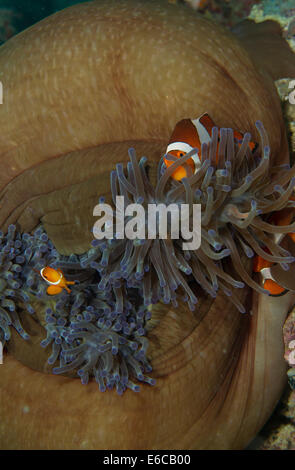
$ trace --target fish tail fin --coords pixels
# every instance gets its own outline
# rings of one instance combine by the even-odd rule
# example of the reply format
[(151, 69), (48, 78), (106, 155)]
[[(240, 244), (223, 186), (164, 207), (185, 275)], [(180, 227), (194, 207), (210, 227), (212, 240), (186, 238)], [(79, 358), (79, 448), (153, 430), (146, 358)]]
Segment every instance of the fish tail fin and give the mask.
[(236, 25), (232, 31), (239, 39), (257, 66), (257, 68), (267, 72), (273, 80), (284, 78), (291, 78), (295, 76), (295, 55), (287, 42), (282, 36), (282, 30), (280, 24), (272, 20), (267, 20), (260, 23), (247, 19)]

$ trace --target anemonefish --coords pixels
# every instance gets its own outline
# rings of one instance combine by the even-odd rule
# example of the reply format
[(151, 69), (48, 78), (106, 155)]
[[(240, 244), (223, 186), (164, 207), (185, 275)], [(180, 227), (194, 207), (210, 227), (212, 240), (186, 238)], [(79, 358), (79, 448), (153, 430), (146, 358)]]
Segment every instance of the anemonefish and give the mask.
[(59, 294), (64, 288), (69, 293), (72, 291), (66, 286), (68, 285), (72, 285), (76, 283), (73, 281), (68, 281), (66, 280), (64, 275), (60, 269), (55, 269), (49, 266), (46, 266), (40, 270), (40, 274), (45, 281), (49, 284), (50, 284), (48, 288), (47, 289), (47, 294), (50, 295), (54, 295)]
[[(210, 144), (212, 136), (212, 129), (217, 126), (207, 112), (196, 119), (183, 119), (177, 123), (172, 133), (166, 150), (166, 154), (170, 154), (177, 158), (181, 158), (193, 149), (198, 149), (198, 152), (193, 155), (186, 163), (191, 169), (193, 174), (197, 172), (201, 165), (201, 148), (203, 143)], [(270, 294), (275, 296), (284, 294), (288, 290), (284, 287), (280, 286), (272, 276), (271, 269), (275, 263), (270, 262), (257, 255), (254, 259), (253, 271), (260, 274), (263, 287), (270, 292)], [(293, 219), (294, 209), (285, 209), (275, 213), (268, 222), (278, 225), (289, 225)], [(172, 175), (176, 181), (188, 176), (186, 166), (179, 166)], [(240, 146), (244, 136), (241, 132), (233, 130), (234, 141)], [(251, 140), (248, 144), (250, 151), (254, 153), (259, 145)], [(280, 243), (286, 234), (277, 234), (274, 238), (276, 243)], [(172, 166), (173, 161), (163, 157), (166, 167)], [(295, 233), (288, 233), (287, 235), (295, 242)], [(217, 145), (216, 160), (216, 164), (218, 161), (218, 147)], [(220, 139), (220, 130), (218, 127), (218, 143)]]
[[(265, 289), (269, 291), (270, 295), (275, 296), (279, 296), (285, 294), (289, 290), (279, 284), (273, 277), (271, 270), (275, 263), (268, 261), (257, 255), (254, 259), (253, 272), (260, 273), (262, 285)], [(278, 226), (290, 225), (292, 223), (294, 216), (294, 212), (295, 212), (293, 208), (286, 208), (282, 210), (274, 213), (270, 218), (268, 222)], [(274, 240), (278, 245), (286, 235), (295, 243), (295, 233), (291, 232), (286, 234), (275, 234)], [(295, 200), (295, 197), (291, 197), (290, 200)], [(264, 250), (270, 253), (265, 246)]]
[(256, 256), (254, 260), (253, 272), (260, 273), (261, 277), (261, 283), (263, 288), (269, 291), (270, 295), (275, 296), (279, 296), (286, 293), (288, 290), (278, 284), (273, 277), (270, 268), (275, 264), (271, 262), (264, 259), (260, 256)]
[[(172, 133), (166, 150), (166, 154), (170, 154), (178, 158), (182, 157), (187, 153), (196, 148), (198, 149), (198, 153), (194, 154), (186, 163), (191, 169), (193, 173), (197, 172), (201, 165), (200, 156), (202, 143), (210, 144), (213, 127), (217, 127), (207, 112), (196, 119), (183, 119), (177, 123)], [(185, 177), (188, 176), (185, 167), (181, 166), (175, 170), (172, 176), (175, 180), (180, 180)], [(243, 139), (243, 134), (237, 130), (233, 132), (235, 142), (240, 145)], [(254, 152), (258, 146), (257, 143), (250, 141), (248, 145), (251, 151)], [(171, 166), (174, 162), (164, 157), (164, 162), (167, 167)], [(220, 138), (220, 129), (218, 129), (218, 141)], [(216, 163), (217, 161), (217, 154), (216, 156)]]

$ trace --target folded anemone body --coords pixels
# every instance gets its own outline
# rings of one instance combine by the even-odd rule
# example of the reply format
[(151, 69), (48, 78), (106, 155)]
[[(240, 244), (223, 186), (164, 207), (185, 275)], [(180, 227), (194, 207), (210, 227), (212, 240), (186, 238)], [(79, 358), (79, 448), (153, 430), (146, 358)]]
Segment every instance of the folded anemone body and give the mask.
[[(207, 111), (219, 126), (251, 132), (254, 142), (260, 141), (254, 120), (262, 120), (269, 137), (271, 167), (287, 163), (289, 154), (280, 101), (272, 80), (295, 75), (294, 55), (281, 37), (280, 28), (273, 22), (239, 24), (235, 35), (181, 5), (171, 5), (165, 0), (97, 0), (76, 5), (49, 17), (6, 42), (0, 50), (1, 80), (5, 88), (4, 102), (0, 109), (1, 144), (0, 173), (1, 200), (0, 225), (5, 235), (10, 224), (16, 225), (20, 237), (25, 233), (33, 235), (40, 222), (60, 256), (60, 267), (67, 280), (76, 281), (62, 308), (63, 293), (42, 299), (33, 293), (28, 301), (36, 313), (26, 312), (25, 303), (4, 293), (1, 300), (12, 300), (23, 329), (31, 338), (25, 341), (16, 331), (15, 315), (4, 304), (1, 319), (9, 338), (0, 380), (1, 426), (1, 448), (183, 449), (243, 448), (264, 424), (281, 395), (285, 382), (281, 327), (292, 300), (289, 293), (277, 299), (251, 290), (234, 267), (233, 252), (220, 259), (231, 246), (218, 249), (218, 243), (227, 243), (222, 224), (233, 234), (232, 242), (248, 265), (243, 268), (251, 277), (251, 261), (244, 252), (256, 248), (240, 235), (249, 232), (260, 246), (262, 238), (254, 236), (259, 228), (267, 235), (266, 226), (252, 228), (256, 219), (268, 224), (267, 214), (256, 214), (248, 229), (234, 222), (250, 223), (255, 211), (279, 198), (279, 193), (267, 194), (260, 190), (262, 175), (252, 174), (254, 180), (243, 198), (233, 197), (233, 191), (243, 184), (243, 178), (256, 169), (264, 154), (261, 148), (257, 161), (250, 160), (238, 173), (222, 165), (214, 170), (203, 169), (204, 188), (185, 182), (174, 183), (169, 176), (160, 195), (151, 196), (158, 202), (167, 199), (184, 200), (192, 194), (194, 203), (201, 200), (208, 266), (199, 258), (201, 250), (190, 258), (174, 240), (170, 241), (176, 256), (186, 266), (173, 269), (168, 263), (157, 270), (157, 247), (140, 258), (151, 268), (142, 274), (133, 250), (143, 247), (129, 243), (125, 259), (121, 247), (108, 258), (103, 246), (90, 247), (94, 222), (93, 209), (100, 194), (109, 195), (109, 174), (118, 162), (128, 163), (128, 148), (135, 147), (138, 155), (148, 155), (150, 168), (140, 170), (145, 185), (145, 172), (151, 185), (144, 192), (154, 195), (153, 166), (164, 152), (175, 124), (182, 119)], [(118, 314), (126, 284), (140, 282), (139, 288), (129, 287), (130, 323), (136, 324), (132, 333), (121, 331), (117, 334), (132, 339), (142, 323), (149, 340), (147, 354), (157, 381), (154, 387), (144, 386), (141, 393), (99, 393), (94, 379), (84, 387), (72, 376), (89, 364), (89, 380), (93, 374), (94, 349), (104, 344), (113, 349), (112, 341), (96, 323), (99, 318), (89, 320), (89, 291)], [(85, 300), (79, 313), (84, 319), (72, 320), (82, 328), (71, 332), (73, 340), (61, 362), (60, 354), (53, 365), (46, 362), (61, 346), (66, 349), (64, 336), (57, 335), (71, 324), (61, 325), (77, 301), (75, 310), (83, 296)], [(152, 320), (140, 322), (139, 308), (147, 309), (142, 296), (151, 280), (153, 302), (159, 297), (170, 304), (159, 303), (151, 306)], [(210, 229), (213, 224), (210, 207), (220, 193), (224, 200), (220, 207), (219, 227)], [(77, 367), (64, 373), (72, 377), (43, 374), (65, 364)], [(31, 291), (49, 288), (46, 282), (33, 270), (35, 282)], [(241, 315), (229, 299), (235, 296), (251, 315)], [(235, 287), (220, 276), (221, 265), (225, 274), (246, 287)], [(122, 170), (134, 193), (134, 182), (124, 168), (116, 174), (122, 179)], [(128, 376), (137, 386), (136, 370), (128, 363)], [(11, 274), (1, 271), (1, 279), (17, 280), (17, 270)], [(108, 279), (113, 267), (123, 275), (117, 280)], [(113, 356), (112, 375), (119, 364), (120, 351)], [(193, 308), (195, 296), (199, 301), (193, 313), (182, 300), (187, 298)], [(234, 187), (228, 193), (218, 186), (217, 175), (221, 185)], [(285, 190), (289, 184), (283, 179), (277, 183)], [(229, 298), (223, 291), (223, 285), (233, 293)], [(106, 290), (96, 288), (103, 278)], [(125, 190), (125, 179), (121, 189), (117, 183), (117, 194)], [(212, 245), (218, 232), (223, 239)], [(40, 341), (53, 341), (42, 349)], [(44, 266), (50, 266), (50, 260), (44, 255)], [(160, 254), (166, 253), (160, 239)], [(269, 250), (277, 257), (278, 247)], [(258, 206), (252, 208), (253, 194)], [(231, 197), (236, 201), (226, 209)], [(206, 287), (214, 296), (207, 295)], [(136, 291), (140, 300), (133, 298)]]

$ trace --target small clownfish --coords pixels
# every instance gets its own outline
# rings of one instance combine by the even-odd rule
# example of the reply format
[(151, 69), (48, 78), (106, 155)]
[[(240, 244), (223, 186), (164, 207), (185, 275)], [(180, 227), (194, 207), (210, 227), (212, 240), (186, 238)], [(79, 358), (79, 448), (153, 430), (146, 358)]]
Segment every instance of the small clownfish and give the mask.
[[(263, 257), (256, 255), (254, 259), (253, 272), (260, 273), (261, 277), (262, 287), (269, 291), (271, 296), (280, 296), (288, 292), (288, 289), (281, 286), (276, 282), (271, 273), (271, 267), (275, 265), (273, 262), (263, 259)], [(280, 211), (276, 212), (270, 217), (269, 222), (275, 225), (280, 226), (290, 225), (292, 223), (294, 216), (294, 208), (285, 208)], [(278, 245), (286, 235), (295, 243), (295, 233), (291, 232), (286, 234), (284, 233), (280, 234), (279, 233), (274, 235), (274, 240)], [(271, 253), (266, 247), (262, 248), (268, 253)], [(291, 196), (290, 200), (295, 200), (295, 197)]]
[[(281, 286), (276, 282), (272, 276), (270, 268), (275, 264), (264, 259), (260, 256), (256, 256), (254, 260), (253, 272), (260, 273), (262, 286), (264, 289), (268, 290), (271, 296), (280, 296), (288, 292), (288, 290)], [(266, 248), (263, 249), (266, 251)]]
[[(175, 127), (170, 138), (166, 151), (166, 154), (170, 154), (178, 158), (180, 158), (195, 148), (198, 148), (198, 153), (194, 154), (186, 163), (192, 170), (193, 174), (197, 172), (201, 165), (199, 154), (203, 143), (209, 144), (211, 142), (212, 130), (216, 126), (214, 122), (208, 114), (209, 113), (205, 113), (196, 119), (184, 119), (178, 122)], [(187, 172), (185, 167), (181, 166), (176, 169), (172, 175), (173, 178), (178, 181), (187, 176)], [(239, 145), (241, 145), (243, 138), (243, 134), (237, 130), (233, 132), (235, 142)], [(251, 151), (254, 152), (258, 146), (257, 143), (250, 141), (248, 145)], [(173, 164), (174, 162), (163, 157), (167, 168)], [(218, 142), (220, 139), (220, 129), (218, 129)], [(217, 154), (216, 156), (216, 164), (217, 162)]]
[(76, 283), (73, 281), (66, 281), (64, 275), (60, 269), (56, 269), (49, 267), (51, 266), (46, 266), (40, 270), (40, 274), (45, 281), (49, 284), (50, 284), (48, 288), (47, 289), (47, 294), (50, 295), (54, 295), (58, 294), (64, 289), (66, 289), (69, 294), (72, 291), (66, 286), (68, 285), (72, 285)]

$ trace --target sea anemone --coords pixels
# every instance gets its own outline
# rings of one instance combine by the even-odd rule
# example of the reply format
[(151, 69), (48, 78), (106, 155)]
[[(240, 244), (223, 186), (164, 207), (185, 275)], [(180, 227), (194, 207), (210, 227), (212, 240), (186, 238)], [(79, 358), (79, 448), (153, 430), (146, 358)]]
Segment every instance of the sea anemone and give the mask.
[[(1, 234), (1, 271), (0, 278), (1, 296), (0, 319), (0, 340), (4, 343), (9, 341), (11, 336), (10, 326), (14, 327), (24, 340), (29, 340), (30, 336), (22, 326), (20, 317), (28, 313), (33, 316), (35, 311), (31, 303), (37, 300), (44, 310), (44, 326), (48, 336), (41, 343), (42, 347), (52, 346), (52, 352), (48, 360), (49, 365), (56, 365), (53, 369), (53, 373), (58, 374), (70, 373), (80, 376), (83, 384), (87, 384), (90, 376), (94, 376), (101, 392), (114, 387), (120, 395), (128, 388), (138, 392), (140, 386), (131, 380), (132, 376), (139, 380), (154, 385), (154, 380), (146, 376), (144, 372), (150, 372), (151, 368), (146, 358), (148, 343), (145, 333), (145, 324), (151, 313), (137, 301), (133, 293), (127, 293), (124, 286), (102, 292), (97, 286), (99, 279), (95, 270), (89, 270), (87, 261), (93, 256), (93, 248), (80, 257), (73, 255), (66, 257), (58, 254), (42, 227), (38, 227), (31, 235), (27, 233), (20, 234), (14, 225), (10, 225), (6, 235)], [(46, 294), (46, 284), (39, 274), (40, 268), (49, 265), (65, 269), (67, 279), (77, 279), (77, 285), (73, 286), (70, 294), (62, 293), (54, 298)], [(135, 301), (123, 301), (123, 289), (125, 297)]]
[[(122, 239), (96, 240), (92, 244), (100, 248), (102, 255), (100, 262), (93, 264), (102, 277), (99, 285), (101, 289), (109, 289), (121, 279), (126, 279), (127, 285), (140, 288), (145, 305), (161, 301), (177, 305), (177, 297), (187, 301), (192, 310), (198, 301), (195, 290), (190, 281), (194, 280), (204, 291), (214, 298), (221, 289), (243, 314), (245, 310), (232, 288), (243, 288), (245, 283), (258, 292), (268, 294), (248, 273), (241, 260), (241, 253), (250, 259), (256, 254), (273, 263), (279, 263), (285, 271), (295, 258), (272, 239), (273, 234), (290, 232), (295, 228), (295, 224), (277, 227), (267, 222), (268, 215), (285, 207), (293, 207), (295, 203), (289, 200), (295, 184), (295, 165), (290, 169), (288, 165), (274, 167), (270, 165), (270, 150), (268, 136), (261, 122), (257, 121), (256, 126), (260, 136), (260, 147), (253, 153), (249, 149), (250, 133), (245, 134), (241, 143), (235, 143), (232, 129), (221, 129), (218, 148), (218, 127), (213, 128), (211, 145), (202, 145), (201, 154), (202, 165), (194, 176), (186, 162), (198, 148), (179, 159), (167, 153), (166, 158), (175, 159), (174, 163), (166, 170), (160, 160), (156, 187), (152, 186), (148, 177), (147, 159), (143, 156), (138, 163), (134, 149), (129, 150), (130, 161), (125, 176), (122, 163), (111, 174), (112, 199), (115, 206), (117, 220), (122, 212), (122, 207), (118, 205), (117, 196), (124, 196), (124, 212), (128, 204), (141, 203), (147, 215), (149, 204), (176, 204), (179, 209), (183, 203), (189, 204), (190, 226), (192, 230), (193, 204), (201, 204), (201, 244), (198, 249), (183, 251), (184, 238), (175, 239), (171, 236), (173, 217), (169, 219), (170, 230), (166, 239), (159, 238), (160, 220), (156, 223), (157, 239), (147, 239), (149, 217), (145, 216), (144, 237), (133, 240)], [(180, 165), (185, 165), (189, 176), (177, 182), (169, 178)], [(124, 224), (128, 223), (131, 217), (125, 215)], [(218, 155), (216, 164), (217, 147)]]
[[(128, 387), (134, 391), (139, 391), (139, 385), (130, 380), (132, 376), (139, 380), (153, 385), (155, 381), (143, 373), (152, 371), (146, 357), (148, 343), (143, 326), (144, 322), (149, 318), (149, 313), (144, 309), (137, 309), (129, 302), (125, 302), (126, 306), (121, 314), (117, 313), (111, 302), (107, 305), (95, 292), (95, 285), (86, 287), (81, 291), (69, 296), (65, 294), (63, 300), (65, 301), (63, 306), (56, 304), (55, 312), (48, 307), (46, 311), (46, 322), (47, 338), (40, 343), (43, 348), (52, 343), (52, 353), (48, 360), (48, 364), (54, 364), (59, 358), (59, 366), (53, 368), (53, 373), (60, 374), (72, 373), (76, 370), (81, 379), (82, 384), (87, 384), (90, 377), (94, 377), (99, 386), (100, 391), (116, 388), (117, 392), (121, 395)], [(61, 315), (61, 310), (67, 310), (67, 316)]]
[[(272, 154), (271, 165), (287, 163), (289, 155), (280, 101), (271, 79), (294, 76), (294, 56), (283, 42), (275, 23), (247, 24), (239, 38), (187, 8), (168, 4), (166, 0), (101, 0), (73, 6), (49, 17), (6, 42), (0, 49), (1, 80), (5, 86), (5, 100), (0, 109), (1, 141), (0, 176), (1, 196), (0, 225), (5, 234), (10, 224), (17, 224), (18, 231), (31, 233), (41, 223), (57, 250), (64, 255), (81, 254), (89, 250), (94, 222), (93, 211), (98, 195), (108, 195), (110, 172), (118, 161), (126, 163), (128, 147), (135, 147), (138, 155), (147, 155), (151, 166), (163, 154), (174, 126), (180, 119), (207, 111), (220, 126), (251, 132), (254, 141), (258, 141), (254, 120), (261, 120), (268, 132)], [(220, 289), (215, 298), (195, 292), (200, 300), (194, 312), (180, 302), (178, 308), (160, 303), (152, 307), (152, 318), (148, 325), (149, 356), (157, 382), (156, 387), (144, 387), (143, 393), (132, 393), (129, 389), (119, 400), (116, 393), (98, 393), (94, 379), (84, 388), (78, 379), (44, 374), (47, 350), (38, 346), (47, 334), (42, 328), (44, 308), (32, 302), (36, 317), (17, 310), (24, 327), (31, 335), (32, 340), (25, 341), (11, 328), (12, 333), (1, 369), (0, 397), (1, 407), (1, 448), (14, 448), (168, 449), (244, 448), (266, 421), (281, 395), (285, 382), (281, 327), (292, 300), (290, 293), (278, 298), (258, 294), (246, 286), (235, 291), (239, 298), (247, 297), (253, 315), (241, 315)], [(153, 184), (153, 166), (147, 174)], [(23, 413), (24, 406), (29, 407), (29, 412)], [(84, 273), (90, 275), (90, 265)]]
[(23, 339), (28, 340), (29, 336), (22, 326), (17, 306), (21, 304), (22, 310), (30, 314), (34, 314), (35, 310), (31, 304), (33, 298), (39, 299), (43, 297), (46, 289), (44, 283), (40, 281), (40, 276), (36, 275), (36, 270), (41, 268), (45, 260), (50, 263), (56, 256), (56, 251), (44, 231), (39, 228), (31, 235), (27, 233), (22, 234), (16, 230), (16, 226), (11, 224), (8, 228), (7, 234), (0, 233), (0, 294), (1, 298), (0, 317), (0, 340), (4, 343), (9, 340), (11, 336), (10, 327), (13, 326)]

